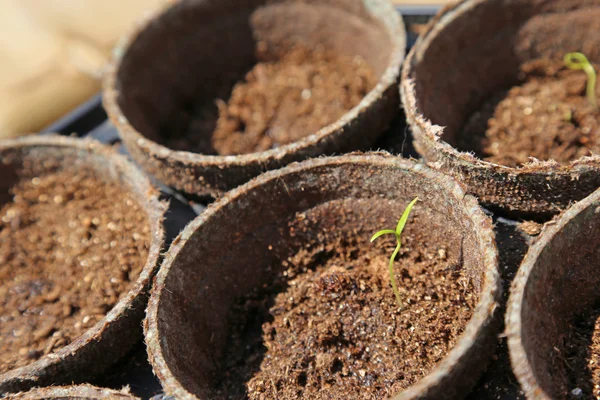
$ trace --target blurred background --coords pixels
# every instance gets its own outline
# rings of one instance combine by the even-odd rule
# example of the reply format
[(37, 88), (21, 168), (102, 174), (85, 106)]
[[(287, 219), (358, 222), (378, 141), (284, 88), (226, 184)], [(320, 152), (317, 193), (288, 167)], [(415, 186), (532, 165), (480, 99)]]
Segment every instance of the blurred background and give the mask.
[[(100, 91), (102, 73), (115, 43), (136, 21), (154, 9), (165, 6), (174, 0), (0, 0), (0, 24), (2, 31), (0, 38), (0, 137), (5, 138), (40, 131)], [(397, 5), (409, 8), (442, 4), (448, 0), (393, 0)]]
[(2, 30), (0, 37), (0, 137), (10, 137), (39, 130), (56, 120), (86, 100), (100, 90), (102, 70), (110, 55), (113, 46), (121, 35), (138, 19), (148, 12), (169, 2), (169, 0), (0, 0), (0, 26)]

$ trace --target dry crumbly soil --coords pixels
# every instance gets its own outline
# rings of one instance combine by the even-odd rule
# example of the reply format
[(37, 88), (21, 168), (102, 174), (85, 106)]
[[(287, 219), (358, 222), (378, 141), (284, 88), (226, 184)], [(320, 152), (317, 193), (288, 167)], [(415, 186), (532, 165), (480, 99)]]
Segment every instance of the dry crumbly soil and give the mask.
[(140, 273), (147, 257), (150, 240), (149, 226), (145, 212), (119, 185), (105, 183), (96, 177), (92, 171), (81, 169), (76, 172), (62, 171), (22, 180), (11, 189), (12, 200), (2, 206), (0, 212), (0, 373), (29, 364), (42, 356), (56, 351), (71, 342), (105, 316)]
[(520, 166), (531, 161), (530, 156), (540, 160), (554, 160), (561, 164), (566, 164), (581, 157), (600, 153), (600, 109), (592, 105), (585, 96), (587, 77), (582, 70), (568, 70), (562, 62), (541, 59), (524, 64), (521, 68), (520, 84), (508, 90), (496, 93), (476, 112), (472, 115), (461, 132), (457, 147), (463, 151), (474, 151), (476, 155), (487, 161), (512, 167)]
[[(564, 391), (564, 399), (576, 398), (581, 399), (596, 399), (600, 398), (600, 307), (597, 307), (590, 313), (581, 317), (575, 321), (571, 334), (566, 340), (565, 351), (563, 362), (568, 375), (569, 384)], [(573, 390), (581, 389), (581, 394), (578, 396), (573, 396)]]
[(217, 394), (218, 398), (281, 399), (319, 398), (336, 399), (382, 399), (397, 393), (416, 382), (434, 368), (454, 345), (471, 317), (477, 301), (471, 281), (462, 273), (459, 261), (449, 259), (446, 248), (427, 244), (423, 237), (404, 237), (404, 246), (396, 262), (396, 276), (404, 304), (404, 310), (399, 309), (389, 282), (388, 261), (395, 244), (390, 240), (385, 255), (377, 245), (367, 250), (351, 243), (337, 244), (325, 255), (302, 251), (284, 264), (285, 271), (274, 284), (247, 297), (235, 307), (230, 316), (232, 326), (238, 327), (232, 333), (223, 369), (225, 377)]
[(185, 134), (165, 137), (165, 144), (173, 149), (224, 155), (243, 154), (264, 151), (290, 143), (316, 132), (336, 120), (359, 103), (364, 96), (374, 87), (377, 80), (372, 70), (362, 58), (342, 56), (330, 50), (310, 50), (299, 47), (292, 50), (276, 61), (267, 60), (259, 55), (259, 62), (229, 91), (230, 84), (224, 82), (216, 100), (200, 102), (188, 111), (183, 110), (175, 117), (176, 121), (167, 128), (172, 132), (174, 126), (181, 127)]

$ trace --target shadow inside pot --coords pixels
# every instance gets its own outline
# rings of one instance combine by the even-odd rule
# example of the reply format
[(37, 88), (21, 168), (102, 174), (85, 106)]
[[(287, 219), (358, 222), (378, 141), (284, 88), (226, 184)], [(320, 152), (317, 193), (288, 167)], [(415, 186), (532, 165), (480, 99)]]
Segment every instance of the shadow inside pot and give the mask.
[(593, 344), (594, 328), (596, 321), (600, 316), (600, 303), (596, 303), (593, 308), (586, 313), (581, 314), (573, 321), (570, 334), (566, 340), (564, 357), (561, 357), (559, 362), (563, 364), (569, 378), (569, 382), (567, 388), (571, 390), (571, 394), (576, 394), (579, 388), (583, 394), (593, 394), (595, 382), (593, 378), (593, 373), (590, 367), (590, 363), (593, 359), (592, 348)]
[(228, 338), (229, 354), (225, 355), (219, 375), (222, 379), (217, 383), (217, 392), (230, 398), (245, 398), (247, 394), (247, 383), (260, 369), (261, 364), (267, 351), (263, 341), (263, 324), (274, 321), (269, 311), (274, 304), (277, 294), (285, 290), (285, 286), (281, 285), (270, 290), (263, 290), (255, 291), (252, 295), (237, 302), (232, 308), (227, 319), (230, 328)]
[(421, 157), (416, 151), (414, 147), (412, 133), (406, 122), (406, 116), (402, 110), (399, 110), (398, 114), (392, 121), (389, 128), (385, 131), (379, 139), (370, 149), (372, 151), (384, 150), (396, 155), (400, 155), (405, 158), (412, 158), (417, 159)]
[(501, 101), (505, 98), (508, 93), (508, 88), (494, 93), (486, 100), (482, 104), (480, 108), (467, 118), (462, 129), (457, 133), (456, 137), (448, 138), (448, 142), (460, 151), (473, 153), (477, 158), (484, 158), (490, 155), (485, 151), (486, 143), (486, 132), (489, 126), (489, 120), (493, 118), (497, 107)]
[[(157, 142), (174, 150), (186, 151), (208, 155), (217, 155), (218, 153), (213, 144), (212, 137), (217, 125), (219, 118), (218, 102), (226, 102), (230, 99), (233, 88), (238, 82), (243, 81), (245, 77), (257, 60), (253, 59), (229, 72), (222, 72), (223, 76), (215, 77), (206, 81), (206, 85), (202, 87), (200, 96), (184, 100), (180, 106), (176, 107), (168, 119), (162, 122), (158, 129), (158, 134), (153, 137)], [(239, 129), (243, 131), (244, 127), (240, 125)], [(253, 46), (251, 42), (245, 45)], [(246, 33), (251, 36), (251, 31)]]
[[(240, 7), (230, 18), (201, 21), (208, 18), (203, 7), (195, 8), (195, 2), (191, 1), (180, 6), (186, 12), (178, 12), (177, 8), (166, 10), (165, 19), (148, 30), (141, 33), (139, 39), (132, 44), (129, 51), (132, 55), (123, 61), (121, 75), (128, 74), (132, 80), (123, 82), (120, 102), (124, 111), (132, 123), (150, 139), (172, 149), (196, 152), (209, 155), (217, 154), (210, 140), (218, 118), (216, 99), (228, 99), (234, 84), (243, 78), (256, 62), (254, 40), (249, 20), (254, 10), (250, 7)], [(155, 60), (156, 52), (160, 52), (160, 60)], [(171, 23), (174, 18), (180, 18), (178, 23)], [(139, 65), (145, 66), (141, 71)]]

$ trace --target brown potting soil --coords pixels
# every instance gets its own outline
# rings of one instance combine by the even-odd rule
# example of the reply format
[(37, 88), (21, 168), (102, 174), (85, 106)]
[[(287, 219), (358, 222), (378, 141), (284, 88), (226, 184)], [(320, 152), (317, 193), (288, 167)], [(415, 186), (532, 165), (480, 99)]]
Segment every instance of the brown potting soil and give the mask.
[[(174, 149), (204, 153), (226, 155), (243, 154), (263, 151), (293, 142), (313, 133), (335, 121), (359, 103), (364, 96), (374, 87), (377, 80), (372, 70), (362, 58), (342, 56), (330, 50), (308, 50), (304, 48), (295, 48), (276, 61), (269, 60), (259, 54), (259, 61), (230, 92), (231, 83), (224, 82), (217, 99), (209, 102), (203, 101), (188, 110), (182, 110), (178, 115), (174, 124), (167, 126), (169, 133), (164, 139), (167, 146)], [(174, 127), (182, 127), (183, 135), (174, 134)]]
[(566, 339), (564, 355), (557, 354), (557, 357), (561, 357), (562, 362), (568, 375), (568, 384), (563, 391), (564, 398), (593, 399), (600, 398), (600, 307), (596, 307), (592, 312), (581, 317), (574, 322), (572, 331)]
[(96, 177), (92, 171), (81, 169), (74, 171), (62, 171), (22, 180), (11, 189), (12, 200), (0, 208), (0, 373), (29, 364), (42, 356), (53, 352), (68, 344), (100, 320), (117, 302), (122, 294), (128, 291), (131, 282), (136, 280), (144, 265), (148, 252), (150, 233), (146, 215), (140, 207), (119, 185), (106, 183)]
[(338, 243), (327, 248), (328, 255), (303, 251), (284, 263), (285, 270), (274, 284), (247, 297), (232, 311), (231, 326), (235, 327), (230, 339), (223, 368), (225, 377), (217, 394), (223, 398), (278, 399), (321, 398), (334, 399), (382, 399), (394, 394), (416, 382), (430, 371), (454, 345), (472, 315), (477, 299), (469, 279), (463, 274), (458, 260), (450, 260), (444, 247), (428, 244), (424, 237), (407, 236), (394, 267), (404, 306), (400, 311), (390, 284), (388, 270), (389, 255), (393, 250), (395, 242), (387, 241), (387, 255), (381, 251), (381, 242), (368, 249), (352, 243)]
[(541, 59), (524, 64), (521, 68), (521, 83), (505, 91), (498, 92), (482, 105), (480, 109), (471, 116), (460, 135), (456, 146), (463, 151), (472, 151), (484, 160), (512, 167), (520, 166), (530, 161), (530, 156), (540, 160), (554, 160), (562, 165), (584, 156), (600, 153), (600, 109), (594, 106), (587, 100), (585, 92), (587, 77), (583, 70), (568, 70), (562, 62)]

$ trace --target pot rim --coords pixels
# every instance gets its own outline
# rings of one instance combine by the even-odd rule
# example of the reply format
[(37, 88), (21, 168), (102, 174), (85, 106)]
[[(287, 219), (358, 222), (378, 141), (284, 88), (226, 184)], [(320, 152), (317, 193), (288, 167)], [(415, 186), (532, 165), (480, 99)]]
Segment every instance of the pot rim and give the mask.
[(174, 261), (188, 240), (201, 225), (210, 221), (212, 217), (227, 206), (258, 187), (286, 176), (325, 166), (362, 164), (384, 166), (407, 170), (413, 173), (424, 175), (426, 179), (434, 180), (459, 200), (472, 219), (484, 260), (485, 276), (477, 305), (473, 314), (456, 344), (430, 373), (419, 381), (394, 397), (397, 400), (416, 399), (434, 385), (460, 360), (477, 338), (487, 333), (488, 326), (499, 306), (502, 290), (502, 286), (498, 268), (498, 254), (491, 220), (484, 213), (473, 196), (467, 195), (456, 181), (413, 160), (402, 159), (383, 152), (353, 153), (341, 156), (316, 158), (293, 163), (281, 169), (269, 171), (241, 186), (228, 192), (187, 225), (172, 243), (161, 265), (153, 286), (144, 324), (146, 343), (150, 362), (166, 393), (177, 398), (188, 399), (198, 399), (181, 385), (169, 368), (163, 354), (158, 332), (158, 309), (167, 276)]
[(445, 7), (429, 22), (424, 32), (417, 40), (404, 61), (401, 75), (400, 92), (407, 119), (410, 125), (418, 128), (414, 134), (427, 143), (428, 147), (435, 148), (444, 157), (454, 164), (464, 168), (473, 168), (483, 173), (491, 173), (527, 176), (564, 176), (571, 177), (588, 170), (600, 168), (600, 155), (584, 156), (563, 165), (553, 160), (539, 160), (532, 157), (530, 162), (520, 166), (511, 167), (483, 160), (468, 152), (462, 152), (442, 139), (445, 127), (434, 124), (424, 116), (417, 106), (417, 97), (414, 80), (412, 76), (414, 64), (420, 61), (422, 54), (437, 37), (444, 35), (445, 28), (452, 22), (460, 18), (471, 10), (490, 1), (484, 0), (462, 0)]
[(11, 398), (19, 400), (33, 400), (40, 399), (65, 398), (105, 399), (135, 399), (139, 400), (139, 398), (131, 394), (128, 387), (121, 390), (117, 390), (113, 389), (97, 387), (87, 384), (82, 385), (64, 386), (56, 386), (35, 388), (27, 392), (22, 392), (11, 395)]
[(512, 369), (522, 388), (529, 399), (552, 399), (539, 385), (528, 359), (525, 346), (522, 341), (522, 327), (523, 323), (521, 318), (524, 293), (531, 274), (541, 253), (560, 231), (566, 227), (576, 217), (595, 203), (600, 205), (600, 188), (586, 198), (576, 203), (552, 221), (546, 223), (534, 244), (530, 247), (521, 264), (511, 286), (505, 321), (506, 328), (505, 332), (507, 339)]
[[(404, 23), (400, 15), (389, 0), (362, 0), (366, 5), (374, 3), (368, 7), (388, 8), (387, 17), (393, 22), (393, 26), (383, 23), (381, 19), (372, 14), (370, 15), (378, 21), (390, 39), (392, 50), (385, 70), (378, 80), (376, 86), (367, 93), (358, 104), (332, 123), (323, 127), (316, 132), (301, 139), (276, 148), (264, 151), (237, 155), (208, 155), (186, 151), (171, 149), (157, 142), (150, 140), (130, 124), (118, 103), (119, 91), (117, 87), (117, 76), (123, 59), (127, 54), (130, 47), (138, 38), (156, 19), (160, 19), (170, 7), (160, 7), (147, 14), (132, 27), (119, 41), (113, 51), (112, 59), (107, 66), (106, 73), (103, 83), (103, 104), (109, 118), (121, 135), (135, 141), (137, 145), (145, 152), (162, 159), (168, 159), (188, 165), (200, 164), (208, 166), (245, 166), (258, 163), (263, 164), (273, 160), (280, 160), (290, 155), (314, 146), (334, 133), (350, 123), (367, 110), (374, 103), (383, 96), (386, 91), (398, 82), (406, 48), (406, 35)], [(183, 0), (179, 0), (171, 3), (176, 4)]]
[(79, 139), (52, 134), (42, 136), (38, 135), (0, 141), (0, 152), (13, 148), (36, 147), (49, 147), (75, 149), (99, 155), (105, 158), (107, 162), (113, 163), (122, 174), (133, 182), (139, 182), (145, 190), (146, 202), (137, 201), (147, 215), (150, 229), (151, 239), (147, 258), (139, 275), (128, 291), (104, 317), (70, 343), (54, 353), (50, 353), (27, 365), (10, 370), (0, 375), (0, 384), (15, 381), (29, 380), (34, 381), (58, 364), (65, 358), (76, 353), (96, 341), (102, 339), (103, 332), (109, 325), (128, 313), (130, 307), (134, 300), (145, 292), (158, 265), (164, 243), (165, 233), (163, 225), (163, 218), (167, 208), (167, 203), (160, 201), (158, 190), (153, 187), (148, 177), (141, 173), (131, 162), (111, 148), (91, 139)]

